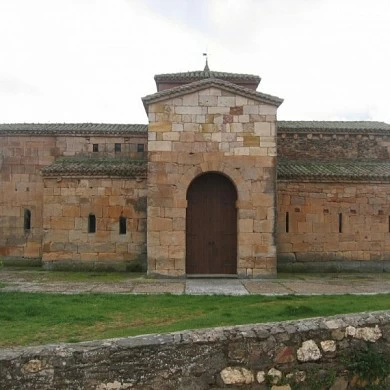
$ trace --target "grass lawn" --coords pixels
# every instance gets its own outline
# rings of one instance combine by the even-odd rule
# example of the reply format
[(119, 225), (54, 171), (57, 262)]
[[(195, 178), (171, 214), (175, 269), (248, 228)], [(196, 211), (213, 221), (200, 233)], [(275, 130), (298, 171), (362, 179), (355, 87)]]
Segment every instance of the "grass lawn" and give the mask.
[(390, 295), (360, 296), (287, 296), (271, 297), (251, 295), (242, 297), (220, 296), (124, 295), (102, 294), (60, 295), (50, 294), (0, 292), (0, 347), (61, 342), (70, 342), (145, 334), (167, 332), (188, 329), (286, 320), (344, 313), (390, 309)]

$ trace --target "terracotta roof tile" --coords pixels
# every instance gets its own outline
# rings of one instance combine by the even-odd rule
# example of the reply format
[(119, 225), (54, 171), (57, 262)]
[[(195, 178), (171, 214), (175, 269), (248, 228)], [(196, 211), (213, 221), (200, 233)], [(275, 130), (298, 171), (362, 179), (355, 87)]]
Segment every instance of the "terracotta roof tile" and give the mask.
[(132, 134), (141, 135), (147, 132), (147, 124), (114, 124), (92, 123), (30, 123), (15, 123), (13, 124), (0, 124), (0, 135), (50, 135), (54, 136), (63, 135), (134, 135)]
[(302, 161), (292, 161), (278, 160), (277, 172), (278, 180), (300, 179), (301, 180), (339, 181), (346, 180), (379, 181), (390, 181), (390, 161), (348, 161), (324, 162)]
[(147, 172), (147, 164), (145, 160), (133, 160), (122, 158), (98, 158), (76, 157), (70, 157), (66, 158), (60, 158), (50, 165), (42, 169), (42, 175), (46, 177), (56, 176), (89, 176), (93, 177), (100, 176), (127, 177), (133, 177), (146, 178)]
[(248, 74), (230, 73), (226, 72), (201, 70), (193, 71), (175, 73), (159, 74), (154, 76), (155, 82), (162, 82), (166, 81), (171, 82), (190, 82), (197, 81), (208, 78), (216, 78), (229, 81), (243, 82), (247, 81), (252, 83), (256, 82), (259, 83), (262, 79), (257, 75)]
[(277, 121), (278, 132), (301, 133), (331, 132), (354, 133), (371, 132), (378, 133), (378, 132), (390, 134), (390, 125), (384, 122), (366, 121)]

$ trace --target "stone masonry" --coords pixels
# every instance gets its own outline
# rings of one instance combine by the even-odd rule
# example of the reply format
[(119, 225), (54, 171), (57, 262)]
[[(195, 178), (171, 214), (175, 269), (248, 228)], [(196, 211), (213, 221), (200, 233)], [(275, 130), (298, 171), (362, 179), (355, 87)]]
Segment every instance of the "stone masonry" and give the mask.
[(239, 277), (263, 277), (276, 275), (276, 250), (274, 238), (276, 194), (275, 180), (276, 174), (276, 109), (281, 101), (271, 102), (256, 96), (249, 98), (231, 90), (230, 84), (200, 81), (195, 92), (191, 89), (183, 91), (179, 90), (173, 97), (156, 95), (145, 98), (149, 118), (148, 143), (149, 156), (148, 171), (147, 249), (148, 255), (148, 273), (169, 276), (185, 276), (185, 247), (186, 192), (192, 180), (202, 173), (215, 172), (223, 174), (233, 182), (237, 190), (238, 240), (237, 272)]
[[(105, 265), (109, 268), (130, 269), (137, 263), (151, 275), (169, 277), (186, 277), (187, 191), (193, 180), (209, 173), (222, 175), (237, 191), (236, 216), (231, 205), (229, 215), (234, 215), (233, 231), (237, 233), (236, 258), (232, 272), (243, 278), (275, 277), (277, 268), (292, 271), (390, 271), (390, 210), (388, 206), (390, 185), (390, 125), (382, 122), (360, 121), (277, 121), (277, 109), (283, 100), (257, 91), (260, 76), (211, 71), (207, 64), (203, 71), (155, 75), (157, 92), (142, 98), (149, 124), (0, 124), (0, 260), (41, 259), (46, 268), (93, 269)], [(220, 239), (218, 248), (228, 248), (226, 240)], [(195, 260), (199, 254), (189, 246)], [(89, 229), (93, 219), (95, 231)], [(220, 251), (220, 258), (228, 257)]]
[(154, 389), (170, 390), (205, 389), (244, 389), (272, 390), (313, 389), (342, 390), (364, 388), (372, 385), (379, 389), (387, 389), (390, 383), (390, 313), (386, 311), (272, 323), (187, 331), (158, 335), (144, 335), (133, 337), (79, 343), (8, 349), (0, 351), (0, 383), (4, 389), (28, 388), (33, 390), (58, 389), (114, 390), (131, 389), (147, 390)]

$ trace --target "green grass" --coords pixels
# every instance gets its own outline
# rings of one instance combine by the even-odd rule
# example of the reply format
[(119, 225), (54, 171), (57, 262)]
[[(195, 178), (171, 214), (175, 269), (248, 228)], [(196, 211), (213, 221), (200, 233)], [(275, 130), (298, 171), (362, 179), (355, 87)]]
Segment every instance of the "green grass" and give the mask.
[(86, 340), (120, 337), (150, 333), (160, 333), (188, 329), (286, 320), (354, 312), (390, 309), (390, 295), (362, 296), (289, 296), (269, 297), (256, 295), (241, 297), (217, 296), (130, 295), (94, 294), (67, 295), (28, 293), (14, 293), (0, 292), (0, 346), (5, 347), (19, 345), (28, 345), (59, 342), (76, 342)]

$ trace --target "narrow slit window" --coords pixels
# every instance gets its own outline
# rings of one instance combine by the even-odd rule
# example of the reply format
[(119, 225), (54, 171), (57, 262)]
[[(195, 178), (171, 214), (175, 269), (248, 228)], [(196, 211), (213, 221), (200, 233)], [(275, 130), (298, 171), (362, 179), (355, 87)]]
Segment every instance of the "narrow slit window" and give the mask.
[(93, 149), (92, 147), (93, 151), (94, 152), (98, 152), (99, 150), (99, 145), (97, 144), (93, 144)]
[(31, 230), (31, 211), (29, 209), (25, 209), (24, 212), (24, 230)]
[(88, 218), (88, 233), (95, 233), (96, 231), (96, 216), (94, 214), (90, 214)]
[(137, 144), (137, 152), (144, 152), (144, 144)]
[(115, 150), (115, 153), (120, 153), (121, 151), (121, 144), (119, 143), (115, 143), (115, 148), (114, 146)]
[(285, 230), (287, 234), (289, 231), (289, 212), (286, 212), (285, 221)]
[(127, 230), (127, 221), (126, 217), (122, 216), (120, 216), (119, 219), (119, 234), (126, 234)]
[(388, 228), (390, 234), (390, 215), (388, 218)]
[(342, 219), (342, 213), (339, 213), (338, 223), (338, 227), (339, 233), (342, 233), (342, 227), (343, 229), (342, 222), (343, 222)]

